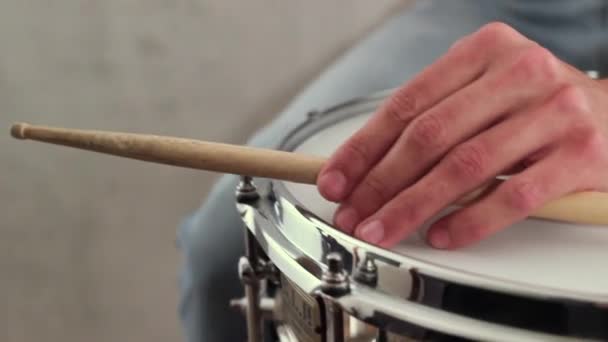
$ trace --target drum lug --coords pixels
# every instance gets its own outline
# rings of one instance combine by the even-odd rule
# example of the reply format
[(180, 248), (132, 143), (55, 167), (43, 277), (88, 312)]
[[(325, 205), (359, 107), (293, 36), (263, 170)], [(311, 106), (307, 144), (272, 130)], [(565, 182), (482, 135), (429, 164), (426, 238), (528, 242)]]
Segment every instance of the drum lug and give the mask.
[(249, 176), (241, 176), (239, 184), (237, 185), (236, 194), (236, 198), (239, 203), (255, 201), (260, 197), (258, 193), (255, 185), (253, 182), (253, 178)]
[(258, 260), (258, 264), (256, 268), (252, 267), (250, 260), (244, 256), (239, 259), (238, 269), (239, 275), (241, 281), (244, 285), (248, 285), (257, 282), (261, 280), (266, 280), (276, 285), (280, 283), (280, 274), (278, 270), (274, 264), (270, 261)]
[(348, 293), (350, 290), (349, 280), (344, 268), (342, 257), (339, 253), (334, 252), (327, 255), (326, 261), (327, 263), (327, 270), (323, 272), (322, 278), (321, 291), (325, 294), (331, 296), (340, 296)]
[[(244, 256), (239, 259), (238, 270), (239, 268), (239, 277), (243, 286), (257, 286), (261, 280), (266, 280), (274, 284), (278, 284), (280, 275), (277, 268), (269, 261), (265, 262), (261, 260), (259, 270), (255, 270), (247, 257)], [(274, 319), (275, 301), (273, 298), (259, 296), (259, 308), (264, 319)], [(236, 299), (232, 299), (229, 305), (233, 308), (241, 310), (245, 315), (247, 311), (248, 302), (246, 297)]]
[(323, 273), (322, 278), (321, 289), (322, 297), (325, 303), (326, 317), (326, 340), (334, 342), (345, 342), (344, 331), (344, 319), (343, 312), (340, 306), (335, 302), (335, 298), (348, 294), (350, 291), (350, 285), (348, 277), (344, 269), (344, 265), (342, 255), (336, 252), (332, 252), (327, 255), (326, 260), (327, 268)]
[(376, 287), (378, 280), (378, 270), (376, 265), (374, 259), (373, 259), (366, 255), (364, 259), (360, 262), (354, 275), (354, 279), (358, 282), (362, 284), (366, 285), (370, 287)]

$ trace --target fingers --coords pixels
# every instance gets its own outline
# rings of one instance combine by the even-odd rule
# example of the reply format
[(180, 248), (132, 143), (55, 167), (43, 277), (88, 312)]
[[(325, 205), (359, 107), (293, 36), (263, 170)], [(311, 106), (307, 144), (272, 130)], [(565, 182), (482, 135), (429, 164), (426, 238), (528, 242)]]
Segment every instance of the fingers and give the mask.
[(451, 214), (437, 222), (430, 228), (427, 234), (427, 240), (434, 248), (451, 249), (462, 247), (476, 242), (526, 217), (545, 203), (575, 190), (577, 184), (572, 180), (573, 175), (563, 164), (563, 159), (557, 153), (532, 166), (522, 173), (509, 178), (494, 191), (486, 197), (470, 206)]
[(357, 219), (366, 217), (374, 212), (404, 188), (412, 184), (454, 146), (487, 127), (506, 113), (515, 110), (533, 99), (537, 101), (552, 92), (559, 83), (551, 81), (558, 78), (559, 63), (544, 49), (536, 45), (525, 50), (507, 67), (484, 77), (470, 84), (415, 118), (382, 158), (364, 177), (354, 190), (336, 216), (336, 224), (346, 230), (351, 230), (356, 224)]
[(525, 170), (509, 179), (484, 198), (468, 207), (441, 219), (430, 228), (426, 238), (433, 247), (450, 249), (462, 247), (476, 242), (525, 217), (545, 203), (573, 191), (597, 188), (601, 181), (597, 178), (605, 175), (597, 170), (604, 170), (608, 156), (606, 149), (607, 138), (590, 117), (589, 102), (578, 87), (567, 86), (560, 89), (544, 106), (544, 113), (550, 113), (550, 117), (539, 116), (537, 120), (538, 124), (525, 129), (531, 132), (542, 132), (538, 126), (542, 124), (557, 131), (558, 124), (564, 127), (550, 148), (541, 148), (542, 153), (534, 153), (531, 159), (536, 161)]
[[(524, 112), (516, 114), (460, 145), (447, 154), (431, 171), (413, 185), (400, 193), (356, 228), (355, 235), (367, 241), (387, 247), (394, 245), (449, 204), (478, 187), (491, 178), (516, 164), (527, 156), (543, 148), (564, 135), (571, 122), (567, 120), (550, 120), (555, 107), (551, 101), (530, 112)], [(382, 237), (378, 239), (379, 234), (371, 235), (370, 223), (375, 223), (375, 230), (379, 229), (378, 221), (382, 226)]]
[[(396, 91), (381, 107), (364, 126), (342, 145), (333, 155), (320, 173), (317, 182), (320, 193), (330, 201), (341, 201), (349, 195), (353, 188), (368, 171), (382, 156), (388, 150), (411, 120), (444, 98), (476, 79), (486, 68), (496, 51), (491, 48), (503, 39), (497, 39), (497, 30), (511, 31), (502, 35), (514, 40), (512, 30), (499, 25), (494, 25), (479, 34), (463, 39), (453, 47), (440, 59), (424, 70), (411, 81)], [(482, 49), (478, 47), (483, 44), (486, 48)]]
[(437, 101), (458, 88), (465, 85), (475, 77), (473, 69), (461, 68), (461, 75), (455, 75), (451, 82), (445, 83), (440, 87), (434, 87), (430, 85), (440, 83), (439, 75), (436, 69), (444, 69), (440, 67), (435, 66), (420, 75), (410, 83), (396, 91), (380, 108), (365, 125), (344, 143), (334, 154), (321, 172), (317, 181), (320, 192), (327, 199), (333, 201), (340, 201), (349, 195), (352, 189), (373, 164), (377, 162), (390, 147), (410, 121)]

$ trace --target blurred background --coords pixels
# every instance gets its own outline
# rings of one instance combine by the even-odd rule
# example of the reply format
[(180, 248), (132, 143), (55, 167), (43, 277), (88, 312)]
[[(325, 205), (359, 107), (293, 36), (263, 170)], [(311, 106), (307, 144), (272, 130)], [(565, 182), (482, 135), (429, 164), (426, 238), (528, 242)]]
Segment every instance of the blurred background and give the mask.
[(280, 1), (162, 0), (73, 0), (53, 1), (31, 0), (4, 0), (0, 2), (0, 125), (4, 130), (0, 142), (0, 341), (174, 341), (182, 339), (176, 316), (179, 252), (175, 246), (175, 230), (181, 218), (198, 207), (216, 176), (206, 173), (138, 162), (31, 142), (20, 142), (9, 138), (8, 127), (15, 121), (62, 126), (172, 135), (242, 144), (252, 132), (267, 122), (332, 60), (406, 2), (397, 0)]

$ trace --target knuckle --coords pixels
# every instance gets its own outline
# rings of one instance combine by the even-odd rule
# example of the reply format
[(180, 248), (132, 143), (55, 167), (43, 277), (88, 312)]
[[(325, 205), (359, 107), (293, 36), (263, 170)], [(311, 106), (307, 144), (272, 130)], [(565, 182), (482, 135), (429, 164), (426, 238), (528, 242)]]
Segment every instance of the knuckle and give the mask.
[(454, 149), (452, 153), (448, 156), (449, 160), (450, 170), (455, 177), (469, 179), (472, 181), (483, 180), (485, 176), (487, 166), (487, 155), (481, 144), (467, 143)]
[(510, 41), (519, 36), (518, 32), (510, 26), (502, 22), (492, 22), (483, 26), (476, 34), (478, 41), (481, 46), (485, 46), (504, 43), (505, 42)]
[(409, 135), (410, 141), (419, 147), (426, 148), (431, 146), (436, 147), (441, 145), (444, 138), (445, 131), (443, 121), (436, 115), (429, 113), (412, 122)]
[(541, 192), (539, 186), (532, 181), (519, 179), (513, 179), (506, 187), (506, 198), (508, 206), (523, 214), (529, 213), (541, 204)]
[(514, 68), (511, 72), (517, 78), (524, 81), (537, 81), (541, 82), (545, 85), (552, 82), (555, 82), (559, 79), (561, 70), (559, 60), (549, 51), (545, 48), (535, 45), (524, 50), (524, 51), (515, 63)]
[(386, 111), (389, 116), (397, 122), (404, 123), (409, 121), (413, 116), (417, 109), (416, 96), (417, 91), (410, 89), (405, 89), (403, 90), (399, 90), (392, 95), (389, 99), (386, 105)]
[(383, 181), (377, 176), (373, 174), (369, 174), (363, 181), (363, 185), (370, 190), (375, 194), (376, 194), (381, 201), (385, 201), (389, 199), (390, 195), (387, 187), (384, 181)]
[(485, 64), (484, 62), (488, 54), (488, 49), (480, 49), (479, 47), (484, 45), (480, 43), (480, 39), (474, 34), (460, 39), (453, 44), (449, 49), (447, 55), (451, 58), (454, 65), (470, 65)]
[(587, 114), (589, 111), (589, 104), (583, 90), (576, 86), (572, 85), (569, 85), (562, 88), (557, 94), (554, 98), (553, 102), (559, 113), (572, 115), (572, 114), (576, 115)]

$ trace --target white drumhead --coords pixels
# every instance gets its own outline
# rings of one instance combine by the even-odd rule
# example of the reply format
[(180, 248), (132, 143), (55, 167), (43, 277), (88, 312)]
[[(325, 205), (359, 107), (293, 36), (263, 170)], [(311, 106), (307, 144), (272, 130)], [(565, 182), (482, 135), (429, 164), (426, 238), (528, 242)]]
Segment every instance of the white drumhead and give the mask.
[[(608, 227), (569, 224), (533, 219), (528, 219), (512, 226), (474, 246), (454, 251), (443, 251), (434, 249), (426, 245), (421, 233), (416, 233), (393, 250), (398, 253), (419, 260), (466, 273), (538, 287), (570, 291), (597, 296), (608, 296)], [(295, 151), (314, 155), (327, 156), (361, 126), (369, 116), (360, 115), (342, 121), (314, 134), (297, 147)], [(286, 187), (302, 205), (328, 222), (332, 222), (332, 218), (336, 205), (323, 199), (314, 186), (291, 183), (286, 183)]]

